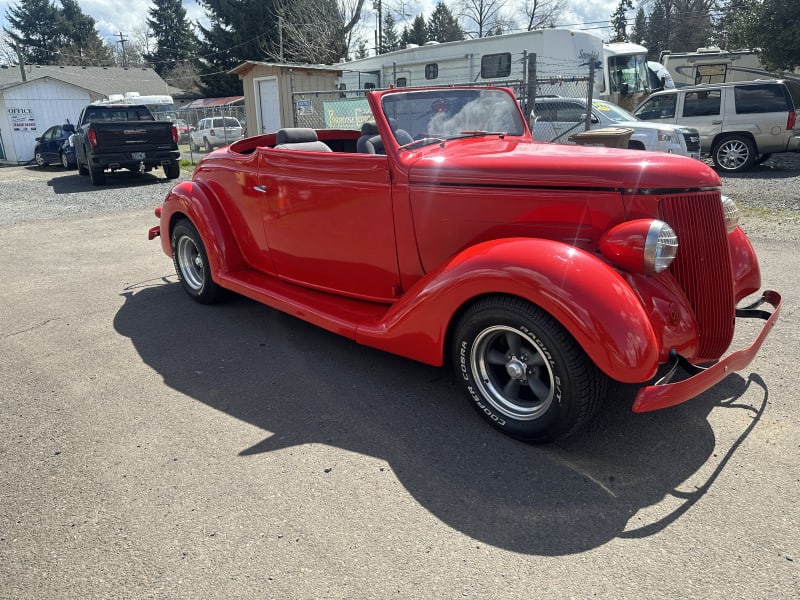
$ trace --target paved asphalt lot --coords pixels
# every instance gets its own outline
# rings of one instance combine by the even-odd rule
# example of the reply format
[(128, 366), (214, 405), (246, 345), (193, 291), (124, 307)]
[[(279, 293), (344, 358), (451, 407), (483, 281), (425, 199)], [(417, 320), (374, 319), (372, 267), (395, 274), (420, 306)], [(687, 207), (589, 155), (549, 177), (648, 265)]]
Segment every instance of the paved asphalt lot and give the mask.
[(754, 363), (694, 401), (665, 411), (636, 416), (628, 410), (632, 394), (622, 391), (585, 435), (570, 444), (534, 447), (515, 442), (484, 426), (443, 371), (368, 349), (242, 298), (209, 308), (189, 301), (176, 282), (171, 263), (145, 235), (170, 184), (161, 175), (122, 179), (97, 189), (71, 171), (16, 167), (0, 169), (1, 203), (25, 213), (17, 190), (38, 190), (37, 217), (0, 223), (2, 270), (0, 329), (0, 598), (410, 598), (796, 598), (800, 589), (798, 358), (797, 220), (790, 215), (745, 218), (762, 261), (764, 282), (784, 295), (783, 315)]

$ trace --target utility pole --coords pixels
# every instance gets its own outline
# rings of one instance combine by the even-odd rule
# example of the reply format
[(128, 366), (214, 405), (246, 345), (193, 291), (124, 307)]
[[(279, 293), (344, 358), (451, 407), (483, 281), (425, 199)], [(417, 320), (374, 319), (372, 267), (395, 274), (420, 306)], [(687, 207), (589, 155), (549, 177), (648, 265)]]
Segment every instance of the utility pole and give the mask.
[(382, 53), (382, 0), (373, 0), (373, 7), (377, 12), (377, 27), (376, 50), (376, 56)]
[(26, 82), (27, 80), (25, 69), (23, 54), (20, 49), (18, 43), (13, 43), (12, 47), (16, 53), (18, 60), (22, 82)]
[(121, 45), (122, 61), (122, 67), (127, 69), (127, 54), (125, 48), (125, 44), (127, 40), (120, 31), (117, 35), (118, 35), (120, 39), (118, 43)]

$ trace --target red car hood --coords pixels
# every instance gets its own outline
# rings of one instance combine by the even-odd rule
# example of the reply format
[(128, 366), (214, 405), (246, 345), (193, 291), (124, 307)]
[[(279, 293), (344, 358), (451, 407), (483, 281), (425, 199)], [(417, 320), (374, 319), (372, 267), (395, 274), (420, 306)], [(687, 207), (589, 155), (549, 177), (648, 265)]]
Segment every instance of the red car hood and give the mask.
[(442, 183), (483, 186), (489, 185), (551, 187), (647, 189), (694, 189), (720, 186), (721, 182), (714, 170), (699, 160), (665, 153), (531, 142), (484, 137), (448, 141), (443, 145), (425, 146), (408, 157), (412, 162), (410, 174), (411, 184)]

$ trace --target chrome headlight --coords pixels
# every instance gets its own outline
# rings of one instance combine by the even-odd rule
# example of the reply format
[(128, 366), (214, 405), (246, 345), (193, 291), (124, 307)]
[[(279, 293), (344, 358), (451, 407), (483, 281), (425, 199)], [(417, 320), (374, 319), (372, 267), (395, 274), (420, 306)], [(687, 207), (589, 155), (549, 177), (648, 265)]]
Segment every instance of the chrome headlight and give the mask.
[(645, 269), (648, 271), (652, 269), (652, 272), (659, 273), (667, 269), (671, 264), (676, 256), (678, 245), (677, 235), (671, 227), (665, 222), (658, 220), (653, 220), (648, 232), (644, 250)]
[(666, 270), (671, 264), (677, 253), (678, 241), (674, 230), (665, 222), (655, 219), (639, 219), (622, 223), (614, 227), (602, 236), (599, 243), (599, 250), (615, 264), (632, 272), (653, 275)]
[(721, 197), (724, 214), (724, 218), (728, 234), (733, 232), (739, 224), (740, 216), (738, 207), (734, 201), (729, 197), (723, 195)]

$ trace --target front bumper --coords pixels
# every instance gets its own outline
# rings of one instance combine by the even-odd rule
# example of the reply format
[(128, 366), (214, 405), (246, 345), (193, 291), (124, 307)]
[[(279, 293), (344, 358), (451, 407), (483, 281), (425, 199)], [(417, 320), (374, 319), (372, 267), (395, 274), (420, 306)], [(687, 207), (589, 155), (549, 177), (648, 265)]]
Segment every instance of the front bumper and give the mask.
[[(691, 365), (684, 359), (676, 354), (674, 356), (674, 363), (669, 373), (655, 384), (641, 389), (634, 400), (633, 412), (645, 412), (670, 407), (691, 399), (712, 387), (730, 374), (747, 366), (754, 358), (778, 317), (782, 300), (780, 294), (774, 291), (765, 291), (757, 302), (745, 308), (737, 309), (736, 316), (743, 318), (760, 318), (766, 321), (754, 342), (748, 347), (734, 352), (707, 368)], [(690, 377), (679, 382), (668, 383), (679, 365), (691, 373)], [(772, 313), (757, 308), (766, 303), (773, 307)]]

